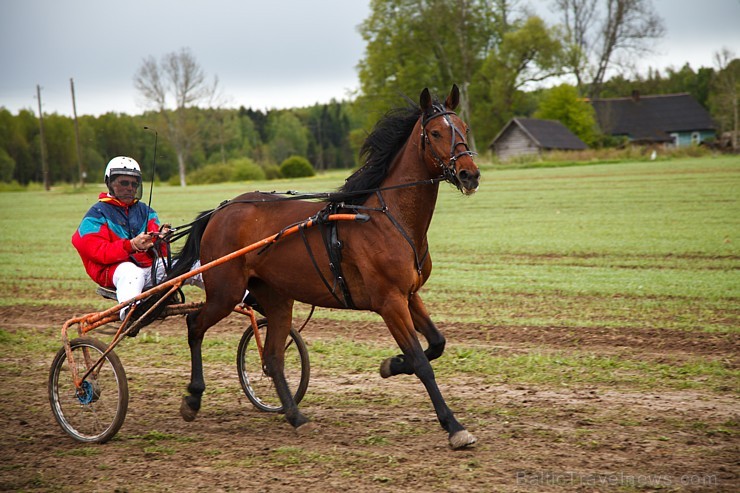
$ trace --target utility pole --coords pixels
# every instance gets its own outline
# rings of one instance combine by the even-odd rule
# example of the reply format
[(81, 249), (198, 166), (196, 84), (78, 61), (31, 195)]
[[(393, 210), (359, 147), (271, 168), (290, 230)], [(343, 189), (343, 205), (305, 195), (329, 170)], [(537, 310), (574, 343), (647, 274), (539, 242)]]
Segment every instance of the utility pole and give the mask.
[(76, 109), (76, 104), (74, 84), (73, 78), (70, 78), (70, 83), (72, 99), (73, 112), (77, 154), (78, 172), (80, 186), (84, 187), (85, 174), (82, 167), (81, 150), (78, 121)]
[(40, 87), (37, 83), (37, 96), (39, 112), (40, 135), (41, 145), (42, 169), (42, 173), (45, 191), (50, 191), (49, 171), (46, 153), (46, 147), (43, 122), (42, 105), (40, 91)]

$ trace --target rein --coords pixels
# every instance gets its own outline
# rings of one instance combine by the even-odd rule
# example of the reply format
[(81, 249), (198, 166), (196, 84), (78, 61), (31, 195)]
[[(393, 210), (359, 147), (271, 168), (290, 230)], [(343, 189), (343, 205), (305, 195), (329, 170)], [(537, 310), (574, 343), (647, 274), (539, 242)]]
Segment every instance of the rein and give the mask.
[[(448, 180), (444, 175), (440, 177), (412, 182), (391, 186), (365, 190), (360, 190), (352, 192), (333, 192), (303, 193), (291, 190), (283, 192), (271, 191), (272, 192), (260, 191), (254, 191), (253, 193), (274, 196), (270, 199), (242, 199), (238, 200), (234, 199), (222, 201), (216, 208), (206, 212), (197, 219), (186, 224), (171, 228), (166, 241), (173, 242), (189, 234), (190, 229), (193, 225), (201, 220), (230, 205), (242, 203), (248, 204), (253, 203), (279, 202), (297, 200), (315, 200), (317, 199), (343, 203), (340, 199), (368, 194), (376, 194), (380, 192), (413, 187), (417, 186), (434, 184)], [(345, 206), (343, 207), (352, 208), (354, 207), (361, 208), (361, 206)], [(279, 197), (279, 195), (284, 195), (284, 197)]]

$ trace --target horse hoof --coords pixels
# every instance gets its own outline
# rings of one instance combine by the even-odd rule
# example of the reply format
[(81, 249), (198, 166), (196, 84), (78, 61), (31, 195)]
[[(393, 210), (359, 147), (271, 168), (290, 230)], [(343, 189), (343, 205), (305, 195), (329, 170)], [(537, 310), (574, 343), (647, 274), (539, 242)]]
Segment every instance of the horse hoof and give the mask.
[(183, 419), (187, 422), (191, 422), (195, 420), (197, 415), (197, 410), (192, 409), (188, 404), (186, 396), (182, 398), (180, 409), (180, 413)]
[(300, 426), (295, 429), (296, 433), (300, 436), (308, 436), (312, 434), (318, 433), (320, 430), (320, 426), (315, 423), (310, 421)]
[(383, 379), (388, 378), (394, 375), (392, 373), (391, 370), (391, 362), (392, 358), (387, 358), (381, 363), (380, 370), (380, 374)]
[(477, 438), (466, 430), (462, 430), (455, 433), (449, 437), (449, 442), (452, 449), (456, 450), (468, 447), (476, 443), (477, 442)]

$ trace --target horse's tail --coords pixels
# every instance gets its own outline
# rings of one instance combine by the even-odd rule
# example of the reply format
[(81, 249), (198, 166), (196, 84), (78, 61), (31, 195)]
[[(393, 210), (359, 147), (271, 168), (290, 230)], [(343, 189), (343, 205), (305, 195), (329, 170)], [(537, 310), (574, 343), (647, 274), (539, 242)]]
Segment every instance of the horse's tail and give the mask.
[(200, 259), (200, 246), (202, 237), (215, 209), (207, 211), (201, 212), (191, 224), (185, 243), (181, 249), (173, 256), (172, 268), (168, 271), (167, 280), (172, 279), (188, 272), (192, 269), (193, 264)]

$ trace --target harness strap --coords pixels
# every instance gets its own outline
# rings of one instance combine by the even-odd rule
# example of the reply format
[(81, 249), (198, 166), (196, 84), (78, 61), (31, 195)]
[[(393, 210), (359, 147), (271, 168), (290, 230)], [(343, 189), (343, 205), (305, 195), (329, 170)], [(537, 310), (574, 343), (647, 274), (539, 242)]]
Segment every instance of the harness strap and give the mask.
[(426, 250), (420, 260), (415, 244), (403, 227), (393, 215), (388, 208), (384, 200), (381, 192), (377, 191), (376, 193), (380, 202), (382, 207), (381, 211), (385, 214), (407, 242), (410, 245), (414, 255), (418, 274), (421, 274), (422, 270), (422, 266), (429, 252), (428, 245)]
[(320, 277), (322, 282), (328, 290), (332, 295), (338, 302), (347, 305), (337, 296), (335, 288), (331, 286), (326, 278), (321, 271), (317, 263), (314, 255), (307, 238), (305, 234), (305, 222), (299, 226), (299, 232), (303, 241), (305, 245), (310, 258), (313, 265)]
[[(256, 254), (261, 255), (281, 238), (286, 230), (294, 226), (298, 226), (298, 231), (311, 261), (322, 282), (331, 295), (344, 307), (354, 310), (356, 306), (353, 301), (347, 284), (342, 273), (341, 243), (338, 238), (336, 221), (328, 221), (329, 215), (337, 211), (337, 204), (329, 204), (326, 208), (309, 218), (282, 229), (276, 236), (274, 240), (263, 247)], [(332, 286), (322, 272), (306, 235), (306, 226), (310, 221), (315, 222), (319, 227), (329, 261), (329, 267), (334, 277), (334, 285)], [(342, 291), (342, 299), (337, 294), (337, 285)]]
[(342, 243), (338, 237), (338, 223), (326, 219), (331, 213), (335, 213), (338, 209), (338, 204), (330, 204), (318, 214), (318, 222), (329, 260), (329, 266), (335, 279), (335, 285), (332, 293), (333, 295), (337, 284), (341, 290), (343, 297), (343, 304), (346, 308), (355, 309), (356, 307), (353, 301), (341, 267), (342, 255), (341, 256)]

